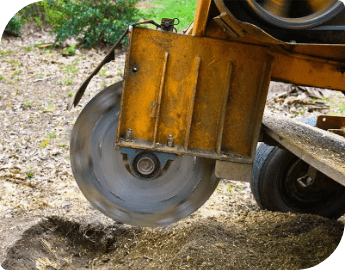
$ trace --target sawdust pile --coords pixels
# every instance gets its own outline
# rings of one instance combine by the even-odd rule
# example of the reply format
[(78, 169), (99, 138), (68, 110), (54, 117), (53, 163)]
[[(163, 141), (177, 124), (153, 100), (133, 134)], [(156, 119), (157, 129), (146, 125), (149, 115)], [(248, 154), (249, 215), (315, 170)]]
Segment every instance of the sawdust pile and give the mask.
[(343, 223), (336, 221), (332, 221), (316, 216), (261, 212), (245, 212), (238, 215), (231, 215), (196, 219), (192, 218), (166, 228), (145, 229), (118, 224), (114, 224), (106, 227), (100, 224), (80, 223), (66, 220), (60, 217), (50, 217), (45, 219), (25, 232), (22, 237), (9, 251), (3, 266), (7, 269), (53, 269), (229, 269), (303, 269), (318, 264), (331, 254), (337, 246), (343, 231)]

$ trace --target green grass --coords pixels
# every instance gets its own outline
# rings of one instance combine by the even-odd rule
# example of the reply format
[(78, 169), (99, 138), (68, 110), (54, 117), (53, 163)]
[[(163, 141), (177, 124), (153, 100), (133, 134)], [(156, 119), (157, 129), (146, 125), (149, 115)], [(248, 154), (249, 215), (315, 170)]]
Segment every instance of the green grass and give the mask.
[(181, 21), (179, 25), (175, 26), (178, 31), (181, 31), (187, 28), (194, 19), (194, 16), (196, 4), (196, 0), (185, 0), (181, 1), (171, 0), (158, 0), (150, 2), (152, 8), (141, 10), (142, 15), (143, 19), (151, 19), (160, 24), (161, 18), (177, 18)]
[(33, 45), (35, 46), (33, 47), (38, 47), (45, 44), (46, 43), (37, 43)]
[(17, 68), (19, 66), (19, 62), (15, 60), (11, 59), (7, 60), (4, 60), (4, 62), (6, 62), (14, 64), (15, 67)]
[(28, 100), (24, 102), (24, 106), (27, 107), (31, 107), (32, 103), (32, 102)]
[(103, 67), (100, 71), (100, 73), (99, 71), (100, 76), (105, 77), (106, 75), (106, 73), (108, 69), (108, 67)]
[(14, 51), (10, 49), (5, 51), (0, 51), (0, 55), (3, 56), (8, 55), (14, 52)]
[(37, 73), (36, 76), (40, 79), (44, 78), (44, 74), (42, 73)]
[(48, 137), (51, 138), (56, 138), (56, 134), (54, 130), (52, 133), (48, 133)]
[(71, 73), (75, 74), (78, 70), (79, 69), (75, 67), (77, 66), (79, 62), (78, 61), (74, 61), (72, 64), (65, 66), (64, 71), (64, 73)]
[(18, 76), (22, 74), (22, 71), (18, 70), (14, 72), (13, 72), (10, 77), (11, 77), (12, 80), (15, 76)]

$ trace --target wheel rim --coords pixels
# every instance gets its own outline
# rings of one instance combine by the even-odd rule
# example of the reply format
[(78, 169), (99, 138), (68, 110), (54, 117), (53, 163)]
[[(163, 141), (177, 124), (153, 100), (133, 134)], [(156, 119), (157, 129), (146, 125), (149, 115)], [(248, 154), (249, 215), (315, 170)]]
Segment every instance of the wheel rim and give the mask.
[[(184, 156), (177, 158), (169, 164), (168, 168), (161, 176), (148, 180), (136, 178), (129, 172), (124, 161), (124, 157), (115, 146), (120, 100), (116, 93), (121, 89), (123, 83), (119, 83), (104, 90), (90, 101), (79, 116), (73, 129), (71, 138), (71, 161), (73, 173), (80, 189), (93, 206), (116, 221), (139, 226), (164, 226), (182, 219), (195, 211), (208, 199), (215, 189), (219, 181), (214, 174), (214, 161), (190, 156)], [(142, 173), (148, 175), (152, 174), (155, 168), (149, 155), (144, 155), (139, 160), (138, 166)]]
[(308, 0), (304, 1), (298, 0), (245, 0), (252, 10), (263, 20), (273, 25), (281, 28), (296, 29), (303, 29), (317, 26), (328, 21), (341, 12), (344, 8), (343, 2), (336, 0)]
[(297, 179), (304, 176), (308, 173), (308, 169), (309, 165), (302, 160), (298, 159), (293, 161), (284, 173), (283, 180), (279, 185), (279, 189), (281, 196), (286, 204), (291, 208), (299, 212), (312, 212), (313, 209), (320, 209), (320, 207), (325, 207), (328, 203), (333, 202), (333, 200), (339, 192), (343, 192), (342, 186), (323, 174), (319, 172), (316, 177), (315, 181), (307, 187), (303, 187), (298, 183)]

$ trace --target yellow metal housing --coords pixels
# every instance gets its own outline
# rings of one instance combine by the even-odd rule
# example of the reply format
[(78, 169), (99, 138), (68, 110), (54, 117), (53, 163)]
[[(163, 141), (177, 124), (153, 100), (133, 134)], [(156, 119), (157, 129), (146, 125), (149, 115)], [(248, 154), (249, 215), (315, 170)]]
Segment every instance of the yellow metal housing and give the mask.
[[(275, 39), (254, 25), (237, 21), (226, 9), (221, 0), (207, 1), (199, 0), (197, 5), (195, 21), (189, 35), (134, 27), (130, 32), (130, 42), (126, 61), (125, 76), (116, 146), (137, 148), (181, 154), (186, 154), (235, 162), (252, 163), (258, 139), (270, 79), (274, 80), (318, 87), (345, 90), (345, 51), (343, 45), (313, 45), (285, 43)], [(217, 7), (219, 16), (209, 15), (211, 9)], [(130, 139), (126, 134), (130, 129), (131, 133)]]

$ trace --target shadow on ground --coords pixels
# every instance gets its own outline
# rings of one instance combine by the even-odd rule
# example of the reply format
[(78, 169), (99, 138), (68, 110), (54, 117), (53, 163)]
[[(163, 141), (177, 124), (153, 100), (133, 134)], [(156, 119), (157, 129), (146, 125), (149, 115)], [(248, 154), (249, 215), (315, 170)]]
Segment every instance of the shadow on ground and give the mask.
[(6, 259), (2, 265), (6, 269), (280, 269), (305, 269), (316, 265), (328, 257), (337, 247), (342, 237), (344, 226), (340, 221), (333, 221), (317, 216), (280, 213), (274, 213), (266, 211), (257, 211), (213, 218), (197, 219), (193, 220), (193, 216), (183, 221), (165, 228), (139, 228), (115, 223), (108, 227), (98, 224), (77, 223), (58, 217), (45, 218), (39, 223), (24, 232), (21, 239), (16, 242), (8, 251)]

